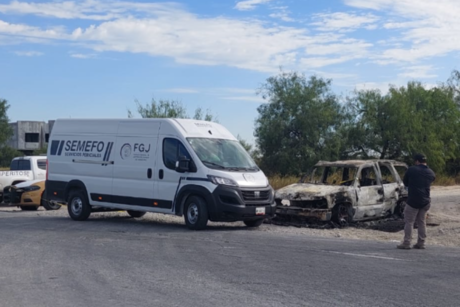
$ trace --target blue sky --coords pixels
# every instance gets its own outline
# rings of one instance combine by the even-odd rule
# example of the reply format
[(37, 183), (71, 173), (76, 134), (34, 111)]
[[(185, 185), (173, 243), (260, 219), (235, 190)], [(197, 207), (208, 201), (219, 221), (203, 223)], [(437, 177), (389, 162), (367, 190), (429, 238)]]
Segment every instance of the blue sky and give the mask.
[(280, 69), (333, 79), (333, 91), (344, 97), (356, 89), (379, 89), (385, 93), (389, 85), (404, 85), (410, 80), (419, 80), (429, 87), (446, 81), (453, 69), (459, 69), (460, 33), (460, 5), (457, 0), (333, 0), (323, 1), (291, 0), (236, 0), (128, 1), (108, 1), (94, 0), (72, 1), (0, 1), (0, 97), (8, 100), (11, 107), (8, 113), (11, 120), (34, 120), (45, 121), (58, 118), (126, 118), (128, 109), (135, 111), (135, 99), (144, 104), (153, 99), (180, 100), (191, 116), (197, 107), (209, 111), (234, 134), (253, 142), (254, 121), (258, 114), (257, 107), (265, 101), (256, 92), (269, 76), (278, 74)]

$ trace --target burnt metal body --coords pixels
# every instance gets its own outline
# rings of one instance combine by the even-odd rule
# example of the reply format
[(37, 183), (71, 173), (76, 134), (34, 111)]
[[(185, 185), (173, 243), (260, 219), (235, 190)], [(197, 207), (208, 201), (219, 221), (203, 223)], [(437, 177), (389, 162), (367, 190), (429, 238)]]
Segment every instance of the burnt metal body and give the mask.
[[(315, 166), (308, 183), (301, 182), (284, 187), (276, 191), (275, 198), (277, 205), (276, 214), (281, 215), (295, 215), (325, 221), (333, 220), (334, 215), (347, 215), (335, 217), (337, 219), (347, 218), (355, 221), (379, 218), (386, 216), (395, 212), (395, 208), (407, 197), (407, 192), (402, 181), (402, 174), (397, 172), (398, 167), (404, 172), (407, 168), (407, 164), (393, 160), (349, 160), (347, 161), (319, 161)], [(332, 170), (342, 170), (338, 179), (331, 182), (328, 173)], [(314, 172), (320, 169), (324, 171), (320, 174)], [(315, 175), (319, 178), (316, 182), (312, 179)]]

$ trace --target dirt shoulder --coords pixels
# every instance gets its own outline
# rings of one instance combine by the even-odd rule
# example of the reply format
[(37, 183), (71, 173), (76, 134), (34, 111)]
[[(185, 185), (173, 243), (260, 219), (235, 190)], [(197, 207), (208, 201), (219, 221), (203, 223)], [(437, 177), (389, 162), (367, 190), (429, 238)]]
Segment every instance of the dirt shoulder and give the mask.
[[(456, 247), (460, 247), (460, 186), (447, 186), (449, 187), (434, 186), (432, 189), (432, 205), (429, 214), (430, 223), (440, 226), (427, 226), (427, 245), (435, 245)], [(373, 240), (399, 243), (403, 237), (403, 221), (390, 221), (377, 225), (383, 230), (364, 229), (352, 227), (337, 229), (323, 229), (301, 228), (290, 226), (265, 225), (263, 231), (274, 232), (293, 233), (317, 236), (353, 239)], [(416, 233), (415, 229), (413, 237), (415, 244)], [(394, 232), (395, 228), (399, 231)]]
[[(431, 221), (440, 226), (428, 226), (427, 231), (427, 246), (434, 245), (456, 247), (460, 247), (460, 186), (440, 187), (436, 186), (432, 188), (432, 206), (429, 213)], [(322, 229), (288, 226), (281, 226), (270, 224), (263, 224), (257, 231), (298, 234), (314, 236), (381, 241), (398, 243), (402, 240), (403, 234), (402, 227), (403, 221), (390, 221), (376, 225), (382, 230), (367, 229), (352, 227), (337, 229)], [(159, 214), (148, 214), (138, 221), (144, 222), (180, 224), (184, 224), (183, 218), (174, 216)], [(51, 215), (68, 216), (67, 209), (68, 208), (64, 207), (56, 211), (45, 211), (42, 207), (36, 212), (27, 213), (37, 215), (37, 219), (41, 215)], [(113, 218), (127, 216), (126, 212), (113, 212), (109, 213), (95, 213), (94, 216)], [(241, 221), (236, 223), (209, 223), (210, 226), (241, 227), (245, 227)], [(14, 206), (13, 208), (0, 208), (0, 211), (22, 211)], [(413, 236), (416, 237), (416, 229)]]

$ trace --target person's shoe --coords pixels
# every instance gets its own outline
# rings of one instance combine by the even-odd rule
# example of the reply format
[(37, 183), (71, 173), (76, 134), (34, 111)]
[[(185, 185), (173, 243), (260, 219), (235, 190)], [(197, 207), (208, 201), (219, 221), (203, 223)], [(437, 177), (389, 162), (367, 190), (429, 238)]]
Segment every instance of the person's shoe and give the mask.
[(408, 245), (403, 243), (399, 245), (397, 245), (398, 250), (399, 249), (411, 249), (410, 245)]
[(424, 244), (420, 244), (418, 243), (412, 246), (414, 247), (412, 248), (417, 249), (425, 249), (425, 245)]

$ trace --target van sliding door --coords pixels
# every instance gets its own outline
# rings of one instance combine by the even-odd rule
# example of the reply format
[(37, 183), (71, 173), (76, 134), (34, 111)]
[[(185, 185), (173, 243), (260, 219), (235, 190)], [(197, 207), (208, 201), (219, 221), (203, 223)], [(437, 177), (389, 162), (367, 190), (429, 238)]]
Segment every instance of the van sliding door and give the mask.
[(114, 151), (116, 155), (116, 160), (114, 165), (112, 194), (111, 201), (116, 204), (131, 205), (146, 207), (155, 207), (154, 192), (155, 187), (154, 182), (153, 175), (155, 171), (155, 159), (157, 148), (158, 137), (157, 136), (160, 124), (158, 122), (148, 121), (143, 122), (139, 121), (121, 122), (119, 128)]

